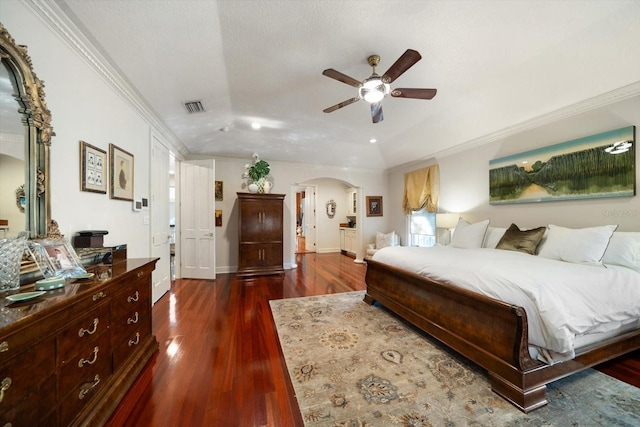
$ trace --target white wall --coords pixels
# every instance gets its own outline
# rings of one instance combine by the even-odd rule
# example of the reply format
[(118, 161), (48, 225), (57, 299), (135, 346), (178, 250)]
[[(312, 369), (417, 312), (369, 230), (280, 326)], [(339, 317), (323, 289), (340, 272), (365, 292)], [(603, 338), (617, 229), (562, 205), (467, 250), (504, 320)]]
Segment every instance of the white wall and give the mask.
[[(601, 107), (541, 126), (456, 154), (436, 159), (440, 169), (440, 194), (439, 207), (441, 211), (460, 213), (470, 222), (490, 218), (492, 226), (507, 227), (513, 222), (522, 227), (533, 227), (551, 224), (575, 228), (617, 223), (619, 231), (640, 231), (640, 197), (610, 198), (500, 205), (489, 205), (489, 161), (496, 158), (633, 125), (640, 130), (640, 95)], [(403, 185), (404, 173), (437, 162), (433, 159), (418, 164), (393, 170), (390, 175), (390, 188), (399, 188)], [(391, 219), (393, 226), (397, 228), (404, 227), (405, 218), (400, 209), (394, 209)], [(636, 134), (636, 186), (640, 177), (640, 150), (637, 146), (638, 138)], [(392, 190), (394, 205), (401, 203), (402, 194)]]
[[(0, 192), (3, 196), (0, 206), (0, 219), (8, 220), (9, 228), (9, 232), (5, 235), (8, 237), (16, 237), (19, 232), (24, 230), (26, 221), (25, 213), (20, 211), (16, 203), (16, 191), (20, 186), (24, 184), (24, 171), (25, 165), (24, 161), (11, 156), (0, 155)], [(0, 234), (0, 238), (4, 238), (5, 234)]]
[(3, 24), (18, 44), (26, 45), (36, 73), (45, 85), (46, 102), (52, 114), (52, 125), (56, 134), (52, 139), (50, 182), (51, 218), (57, 221), (61, 231), (69, 239), (78, 231), (88, 229), (102, 229), (110, 231), (105, 238), (105, 245), (128, 244), (128, 257), (147, 257), (150, 253), (149, 225), (144, 225), (144, 218), (149, 212), (133, 212), (131, 202), (110, 199), (108, 194), (99, 194), (80, 191), (79, 141), (83, 140), (108, 152), (110, 142), (134, 155), (134, 197), (149, 194), (149, 160), (151, 127), (85, 60), (23, 2), (13, 1), (0, 2), (0, 14)]
[[(304, 182), (302, 185), (315, 186), (316, 190), (315, 198), (317, 203), (316, 210), (316, 252), (321, 253), (336, 252), (340, 251), (340, 245), (339, 224), (347, 222), (347, 195), (346, 190), (349, 186), (341, 181), (334, 179), (316, 179)], [(334, 218), (329, 218), (326, 213), (326, 203), (330, 200), (336, 201), (336, 209)], [(314, 197), (307, 193), (306, 197)]]

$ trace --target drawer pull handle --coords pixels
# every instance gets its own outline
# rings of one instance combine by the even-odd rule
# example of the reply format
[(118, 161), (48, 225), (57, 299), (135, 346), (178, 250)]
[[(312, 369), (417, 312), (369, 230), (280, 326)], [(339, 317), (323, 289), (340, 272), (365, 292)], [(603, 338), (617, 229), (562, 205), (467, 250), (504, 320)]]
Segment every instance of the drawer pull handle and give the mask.
[(139, 299), (139, 293), (137, 290), (134, 295), (135, 296), (128, 296), (127, 298), (127, 302), (137, 302)]
[(94, 300), (92, 301), (96, 301), (107, 296), (106, 295), (103, 291), (101, 291), (93, 295), (92, 299)]
[(79, 393), (79, 399), (81, 400), (94, 388), (100, 383), (100, 380), (99, 375), (95, 375), (94, 380), (90, 383), (88, 383), (82, 386), (82, 388)]
[(97, 318), (96, 317), (92, 323), (92, 329), (88, 329), (80, 328), (78, 332), (79, 337), (83, 337), (86, 334), (92, 335), (96, 332), (98, 323), (99, 323), (99, 319)]
[(7, 377), (5, 378), (4, 378), (0, 384), (0, 403), (3, 401), (5, 392), (6, 391), (10, 388), (11, 384), (12, 383), (11, 378)]
[(86, 364), (86, 365), (90, 365), (94, 364), (97, 360), (99, 348), (100, 347), (96, 346), (93, 351), (93, 356), (92, 360), (81, 358), (78, 363), (78, 367), (81, 368)]
[(127, 319), (127, 324), (134, 324), (138, 322), (139, 320), (139, 315), (137, 311), (136, 311), (133, 317)]
[(6, 341), (2, 341), (0, 344), (0, 352), (5, 352), (9, 350), (9, 343)]
[(143, 273), (145, 272), (141, 271), (137, 273), (137, 277), (139, 278), (143, 276), (145, 274)]
[(129, 340), (128, 344), (130, 347), (139, 343), (140, 339), (140, 334), (138, 333), (136, 333), (135, 340)]

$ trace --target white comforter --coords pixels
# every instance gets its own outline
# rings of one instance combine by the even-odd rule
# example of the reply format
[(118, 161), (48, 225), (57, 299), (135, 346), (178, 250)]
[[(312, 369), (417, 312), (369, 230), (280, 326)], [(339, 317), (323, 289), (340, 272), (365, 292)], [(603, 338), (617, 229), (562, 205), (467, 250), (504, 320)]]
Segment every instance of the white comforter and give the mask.
[(461, 249), (438, 246), (433, 248), (390, 247), (379, 250), (374, 256), (374, 260), (441, 281), (445, 281), (490, 297), (523, 307), (526, 311), (529, 327), (529, 343), (541, 349), (547, 349), (560, 355), (553, 355), (543, 350), (542, 360), (549, 362), (575, 357), (574, 344), (577, 335), (606, 332), (634, 322), (637, 324), (640, 316), (640, 273), (630, 269), (615, 266), (601, 267), (575, 264), (534, 256), (519, 252), (493, 249)]

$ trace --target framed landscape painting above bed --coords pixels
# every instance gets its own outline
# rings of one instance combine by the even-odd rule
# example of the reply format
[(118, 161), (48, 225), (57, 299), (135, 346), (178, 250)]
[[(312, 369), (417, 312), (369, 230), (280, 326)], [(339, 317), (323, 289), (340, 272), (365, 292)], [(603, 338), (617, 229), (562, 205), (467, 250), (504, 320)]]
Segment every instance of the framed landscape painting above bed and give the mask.
[(635, 125), (508, 156), (491, 160), (489, 174), (490, 204), (523, 203), (562, 200), (619, 197), (630, 197), (636, 195), (635, 170)]

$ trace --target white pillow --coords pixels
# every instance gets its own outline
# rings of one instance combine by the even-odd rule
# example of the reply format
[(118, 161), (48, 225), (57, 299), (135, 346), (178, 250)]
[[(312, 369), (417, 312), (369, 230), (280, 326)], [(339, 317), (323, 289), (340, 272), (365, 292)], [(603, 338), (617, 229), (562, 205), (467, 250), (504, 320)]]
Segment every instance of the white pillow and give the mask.
[(566, 228), (550, 224), (548, 228), (547, 240), (542, 243), (542, 247), (539, 252), (539, 256), (547, 258), (560, 260), (573, 263), (593, 265), (601, 266), (603, 256), (613, 233), (618, 225), (610, 225), (577, 229)]
[(456, 226), (452, 237), (450, 246), (458, 248), (481, 248), (483, 243), (485, 234), (489, 223), (489, 219), (472, 224), (470, 224), (461, 218), (460, 218)]
[(394, 245), (395, 237), (395, 231), (386, 234), (381, 232), (377, 232), (376, 237), (376, 249), (380, 249), (385, 247), (392, 246)]
[(640, 272), (640, 232), (615, 232), (612, 237), (602, 259), (602, 263), (606, 265), (618, 265), (633, 269)]
[(489, 226), (487, 229), (483, 244), (483, 248), (488, 248), (495, 249), (498, 243), (503, 236), (506, 231), (506, 228), (501, 228), (493, 227)]

